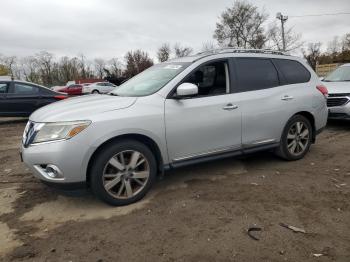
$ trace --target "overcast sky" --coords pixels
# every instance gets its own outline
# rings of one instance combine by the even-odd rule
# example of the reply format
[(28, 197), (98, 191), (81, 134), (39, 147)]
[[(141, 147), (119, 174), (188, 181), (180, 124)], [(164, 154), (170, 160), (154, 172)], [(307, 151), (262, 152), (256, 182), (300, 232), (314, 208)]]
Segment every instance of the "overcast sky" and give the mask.
[[(203, 42), (211, 41), (215, 25), (221, 12), (227, 7), (232, 6), (233, 1), (226, 0), (101, 0), (0, 0), (1, 11), (0, 20), (0, 53), (6, 55), (27, 56), (42, 50), (51, 52), (58, 56), (64, 55), (73, 56), (83, 53), (89, 58), (99, 57), (103, 58), (122, 57), (128, 50), (141, 49), (148, 51), (153, 58), (157, 48), (164, 42), (174, 43), (179, 42), (183, 44), (192, 46), (195, 50), (201, 49)], [(350, 0), (295, 0), (291, 1), (273, 0), (258, 0), (250, 2), (265, 10), (270, 15), (268, 23), (274, 21), (276, 12), (291, 16), (344, 12), (350, 12)], [(293, 26), (295, 31), (302, 34), (302, 40), (306, 42), (323, 42), (324, 46), (336, 35), (340, 36), (350, 32), (350, 15), (290, 18), (286, 26)]]

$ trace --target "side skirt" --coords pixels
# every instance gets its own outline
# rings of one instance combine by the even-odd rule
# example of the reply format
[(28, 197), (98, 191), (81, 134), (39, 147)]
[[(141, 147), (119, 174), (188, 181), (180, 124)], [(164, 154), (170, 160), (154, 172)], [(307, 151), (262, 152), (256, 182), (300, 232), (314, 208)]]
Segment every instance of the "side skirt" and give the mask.
[(225, 158), (254, 153), (256, 152), (268, 150), (276, 148), (279, 146), (279, 143), (270, 143), (272, 144), (258, 145), (260, 146), (247, 147), (223, 153), (219, 153), (207, 155), (206, 156), (194, 157), (190, 159), (176, 161), (164, 166), (163, 167), (165, 171), (170, 169), (183, 167), (186, 166), (200, 163), (205, 162), (207, 162)]

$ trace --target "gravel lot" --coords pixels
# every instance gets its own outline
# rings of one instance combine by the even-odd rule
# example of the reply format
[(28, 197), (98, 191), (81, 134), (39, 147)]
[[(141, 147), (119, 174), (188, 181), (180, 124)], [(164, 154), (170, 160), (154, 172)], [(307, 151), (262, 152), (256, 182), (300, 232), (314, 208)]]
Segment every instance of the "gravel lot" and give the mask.
[[(227, 159), (180, 169), (167, 173), (164, 179), (157, 182), (155, 187), (145, 199), (133, 205), (114, 208), (97, 201), (88, 191), (70, 192), (61, 192), (48, 188), (32, 177), (28, 170), (19, 160), (18, 149), (25, 122), (9, 124), (1, 122), (0, 130), (0, 260), (5, 261), (194, 261), (342, 261), (350, 262), (350, 122), (331, 122), (328, 127), (320, 136), (305, 159), (295, 162), (285, 162), (268, 153), (261, 153), (237, 159)], [(261, 227), (263, 231), (254, 233), (261, 240), (255, 241), (247, 235), (247, 229), (254, 225)], [(306, 234), (293, 232), (279, 225), (281, 222), (306, 230)]]

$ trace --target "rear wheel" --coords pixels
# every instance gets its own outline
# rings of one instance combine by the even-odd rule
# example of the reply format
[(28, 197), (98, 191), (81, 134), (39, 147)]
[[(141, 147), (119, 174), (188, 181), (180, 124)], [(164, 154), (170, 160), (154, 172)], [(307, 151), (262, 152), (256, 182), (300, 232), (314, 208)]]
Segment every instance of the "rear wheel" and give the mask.
[(98, 90), (94, 90), (93, 89), (92, 94), (99, 94), (99, 91)]
[(280, 147), (278, 149), (276, 153), (281, 157), (287, 160), (298, 160), (304, 157), (308, 152), (311, 145), (313, 132), (311, 124), (309, 120), (303, 116), (299, 115), (294, 115), (288, 122), (283, 132), (281, 139)]
[(104, 201), (114, 206), (127, 205), (133, 203), (144, 197), (151, 187), (156, 177), (157, 169), (156, 161), (153, 154), (148, 147), (137, 141), (129, 140), (110, 145), (99, 153), (95, 160), (91, 170), (91, 188), (95, 195)]

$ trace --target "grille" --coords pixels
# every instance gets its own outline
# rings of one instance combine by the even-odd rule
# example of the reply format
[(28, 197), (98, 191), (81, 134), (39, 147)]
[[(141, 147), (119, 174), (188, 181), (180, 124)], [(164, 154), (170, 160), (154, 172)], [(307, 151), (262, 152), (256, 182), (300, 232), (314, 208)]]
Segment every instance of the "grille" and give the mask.
[(337, 94), (329, 94), (328, 97), (348, 97), (346, 96), (350, 97), (350, 93), (339, 93)]
[(342, 98), (328, 98), (327, 101), (327, 105), (328, 107), (332, 107), (341, 106), (347, 103), (349, 100), (350, 99), (344, 97)]

